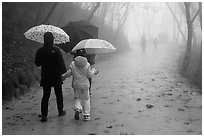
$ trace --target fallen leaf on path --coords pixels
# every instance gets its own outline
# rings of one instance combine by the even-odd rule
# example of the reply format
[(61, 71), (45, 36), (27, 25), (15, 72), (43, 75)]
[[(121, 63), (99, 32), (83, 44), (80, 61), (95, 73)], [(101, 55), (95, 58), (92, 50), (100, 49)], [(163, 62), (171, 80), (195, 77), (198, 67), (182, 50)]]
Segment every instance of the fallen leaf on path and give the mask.
[(139, 112), (144, 112), (140, 110), (137, 112), (141, 113)]
[(187, 124), (191, 124), (188, 122), (184, 122), (184, 124), (189, 125)]
[(95, 120), (99, 120), (101, 118), (98, 117), (96, 118), (95, 119)]
[(110, 131), (108, 130), (104, 130), (105, 133), (110, 133)]
[(169, 105), (165, 105), (162, 107), (171, 107)]
[(178, 111), (184, 111), (184, 109), (180, 108), (178, 108)]
[(2, 109), (11, 110), (15, 109), (8, 106), (7, 106), (4, 108)]
[(93, 132), (89, 132), (88, 135), (97, 135), (97, 133)]
[(128, 135), (128, 133), (124, 132), (126, 133), (123, 132), (120, 132), (120, 135)]
[(112, 126), (107, 126), (107, 128), (112, 128)]
[(146, 105), (147, 108), (150, 108), (155, 107), (153, 105), (149, 104)]
[(137, 101), (141, 101), (143, 99), (139, 98), (138, 97)]

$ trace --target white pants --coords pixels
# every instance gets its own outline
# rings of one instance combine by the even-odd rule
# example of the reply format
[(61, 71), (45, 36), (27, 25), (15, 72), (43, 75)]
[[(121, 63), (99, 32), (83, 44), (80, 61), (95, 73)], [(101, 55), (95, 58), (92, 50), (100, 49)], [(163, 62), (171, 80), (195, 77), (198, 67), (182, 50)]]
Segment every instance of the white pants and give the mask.
[(90, 102), (89, 89), (86, 85), (85, 87), (78, 89), (74, 89), (75, 103), (75, 110), (82, 110), (82, 114), (85, 115), (90, 115)]

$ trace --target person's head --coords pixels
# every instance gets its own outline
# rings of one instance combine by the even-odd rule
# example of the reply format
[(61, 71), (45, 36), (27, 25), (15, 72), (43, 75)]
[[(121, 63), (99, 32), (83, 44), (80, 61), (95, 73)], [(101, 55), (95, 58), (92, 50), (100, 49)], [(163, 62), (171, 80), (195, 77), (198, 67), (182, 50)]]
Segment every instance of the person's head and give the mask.
[(54, 37), (52, 33), (50, 32), (46, 32), (44, 35), (44, 46), (52, 46), (54, 42)]
[(84, 49), (78, 49), (80, 50), (76, 50), (76, 58), (77, 56), (81, 56), (85, 57), (86, 55), (86, 50)]
[(75, 65), (80, 68), (85, 67), (86, 66), (88, 62), (86, 57), (78, 56), (73, 60), (75, 61)]

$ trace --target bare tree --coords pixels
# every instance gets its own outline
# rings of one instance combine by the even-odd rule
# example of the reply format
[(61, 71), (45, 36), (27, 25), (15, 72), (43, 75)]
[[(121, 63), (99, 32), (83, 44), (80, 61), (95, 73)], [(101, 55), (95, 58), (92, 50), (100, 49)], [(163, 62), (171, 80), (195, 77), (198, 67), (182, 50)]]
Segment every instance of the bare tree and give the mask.
[(65, 3), (63, 3), (63, 5), (61, 13), (57, 23), (58, 26), (61, 21), (64, 15), (65, 10), (64, 5), (65, 7)]
[[(200, 71), (202, 73), (202, 41), (201, 39), (201, 43), (200, 48), (201, 46), (200, 55), (199, 66), (197, 70), (197, 75), (199, 75)], [(202, 4), (203, 3), (199, 2), (199, 10), (200, 8), (199, 17), (201, 30), (202, 32)], [(200, 75), (202, 76), (202, 74)]]
[(45, 23), (43, 24), (46, 24), (48, 21), (50, 17), (54, 11), (58, 4), (58, 2), (55, 2), (52, 6), (49, 12), (44, 20), (44, 22), (43, 20), (41, 24)]
[(114, 39), (116, 39), (120, 31), (122, 30), (128, 16), (129, 11), (130, 7), (129, 9), (130, 5), (130, 3), (125, 3), (124, 7), (125, 9), (124, 13), (121, 17), (119, 21), (117, 29), (115, 33)]
[(185, 74), (190, 63), (190, 59), (191, 51), (192, 44), (193, 28), (193, 23), (196, 17), (201, 10), (201, 8), (198, 9), (198, 10), (192, 19), (191, 18), (190, 7), (191, 3), (189, 2), (184, 2), (186, 13), (186, 17), (188, 32), (187, 47), (185, 54), (183, 63), (182, 67), (181, 74)]
[(176, 16), (172, 10), (168, 3), (166, 3), (166, 4), (170, 11), (177, 24), (177, 26), (182, 36), (184, 41), (187, 41), (183, 32), (181, 29), (179, 22)]
[(92, 11), (87, 20), (90, 21), (92, 18), (94, 14), (99, 7), (101, 3), (99, 1), (94, 7)]
[[(111, 17), (110, 21), (111, 25), (110, 24), (111, 28), (114, 28), (114, 17), (115, 9), (115, 5), (113, 2), (112, 4), (109, 8), (109, 9), (111, 13), (110, 16)], [(115, 31), (111, 31), (112, 32), (107, 34), (109, 34), (108, 38), (109, 37), (113, 36), (114, 32)], [(107, 30), (109, 31), (111, 30)], [(112, 11), (113, 12), (111, 12), (111, 11)]]
[(202, 31), (202, 4), (203, 3), (199, 2), (199, 10), (200, 8), (199, 16), (201, 29)]
[(101, 15), (102, 20), (101, 24), (102, 28), (104, 27), (105, 23), (105, 19), (107, 14), (107, 10), (108, 6), (107, 3), (103, 3), (102, 12), (102, 17)]
[(41, 3), (39, 6), (36, 14), (35, 25), (39, 25), (38, 24), (40, 18), (42, 5)]

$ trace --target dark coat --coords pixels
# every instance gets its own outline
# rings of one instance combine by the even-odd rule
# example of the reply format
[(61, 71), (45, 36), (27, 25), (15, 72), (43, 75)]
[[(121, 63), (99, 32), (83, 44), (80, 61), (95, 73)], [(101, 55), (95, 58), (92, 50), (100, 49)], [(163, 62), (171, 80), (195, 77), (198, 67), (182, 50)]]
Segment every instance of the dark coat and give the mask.
[(58, 85), (63, 83), (61, 78), (62, 74), (66, 73), (66, 68), (63, 57), (60, 51), (57, 47), (51, 46), (46, 46), (39, 48), (36, 53), (35, 62), (36, 66), (41, 66), (41, 80), (40, 85), (43, 86), (53, 86)]

